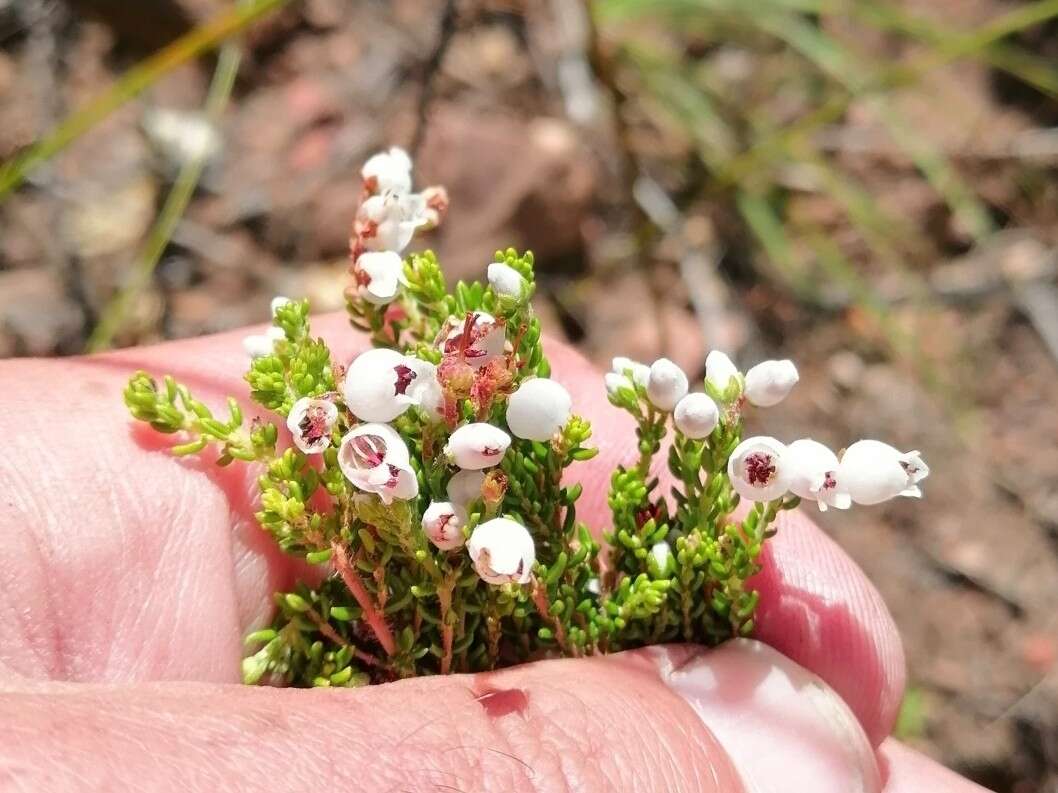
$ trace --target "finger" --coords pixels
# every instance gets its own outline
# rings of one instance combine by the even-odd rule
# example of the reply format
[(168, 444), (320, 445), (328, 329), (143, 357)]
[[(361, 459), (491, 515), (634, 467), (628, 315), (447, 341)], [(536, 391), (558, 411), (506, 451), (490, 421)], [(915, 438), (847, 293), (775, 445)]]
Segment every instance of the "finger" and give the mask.
[(931, 793), (988, 793), (984, 788), (958, 775), (921, 754), (892, 739), (888, 739), (880, 749), (881, 772), (885, 780), (884, 793), (920, 793), (925, 790)]
[[(841, 699), (803, 669), (763, 646), (744, 640), (710, 655), (689, 647), (655, 648), (603, 658), (542, 662), (491, 674), (420, 679), (350, 691), (300, 691), (203, 685), (63, 688), (59, 696), (44, 689), (6, 696), (0, 706), (15, 717), (0, 724), (0, 753), (7, 753), (26, 789), (63, 790), (89, 779), (110, 789), (299, 790), (326, 787), (370, 791), (430, 790), (487, 791), (628, 791), (667, 793), (768, 793), (795, 790), (876, 793), (881, 785), (868, 742)], [(54, 751), (56, 734), (61, 736), (64, 763), (44, 762), (46, 754)], [(14, 746), (27, 747), (11, 759)]]

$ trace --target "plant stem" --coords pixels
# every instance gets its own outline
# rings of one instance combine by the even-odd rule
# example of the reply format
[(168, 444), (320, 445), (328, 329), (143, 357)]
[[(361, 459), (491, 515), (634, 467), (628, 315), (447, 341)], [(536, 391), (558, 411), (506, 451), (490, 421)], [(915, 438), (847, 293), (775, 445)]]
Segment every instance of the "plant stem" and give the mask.
[(356, 658), (373, 667), (383, 667), (382, 661), (376, 657), (356, 647), (346, 640), (314, 609), (310, 609), (306, 613), (324, 636), (334, 643), (349, 649)]
[(335, 539), (331, 544), (335, 566), (339, 574), (363, 612), (363, 619), (371, 629), (388, 656), (396, 655), (396, 644), (392, 633), (379, 609), (375, 605), (369, 593), (353, 567), (345, 547), (339, 540)]
[(533, 601), (542, 619), (551, 623), (555, 630), (555, 638), (560, 648), (564, 654), (576, 657), (578, 653), (571, 649), (568, 643), (564, 627), (560, 619), (550, 614), (550, 603), (545, 586), (538, 579), (534, 578), (532, 586), (532, 595)]

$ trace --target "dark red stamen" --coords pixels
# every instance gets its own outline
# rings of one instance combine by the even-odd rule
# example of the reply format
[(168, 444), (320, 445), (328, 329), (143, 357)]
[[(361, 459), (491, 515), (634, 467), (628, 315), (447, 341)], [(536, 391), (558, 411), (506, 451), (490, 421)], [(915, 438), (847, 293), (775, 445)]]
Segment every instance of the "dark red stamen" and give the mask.
[(418, 375), (410, 368), (402, 364), (394, 367), (397, 377), (395, 385), (395, 395), (402, 395), (406, 394), (407, 389), (411, 383)]
[(321, 440), (328, 434), (327, 419), (327, 411), (323, 408), (319, 406), (314, 406), (309, 408), (304, 416), (298, 425), (303, 439), (306, 443), (314, 444)]
[(772, 456), (766, 453), (756, 452), (745, 457), (743, 463), (745, 468), (747, 481), (752, 485), (757, 485), (764, 486), (769, 482), (776, 469), (772, 461)]
[(497, 447), (486, 446), (482, 448), (481, 453), (484, 456), (493, 456), (501, 454), (501, 449)]
[(837, 484), (833, 471), (827, 471), (824, 476), (824, 482), (821, 489), (827, 490), (836, 488)]

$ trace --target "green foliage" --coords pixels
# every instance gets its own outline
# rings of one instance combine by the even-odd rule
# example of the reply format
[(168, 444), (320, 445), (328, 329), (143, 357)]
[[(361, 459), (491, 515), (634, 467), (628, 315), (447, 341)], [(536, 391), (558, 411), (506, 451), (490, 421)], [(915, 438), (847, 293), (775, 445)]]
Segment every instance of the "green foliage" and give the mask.
[[(146, 373), (134, 375), (125, 396), (134, 417), (177, 437), (174, 454), (192, 453), (212, 444), (221, 446), (221, 464), (235, 458), (258, 463), (259, 523), (286, 552), (324, 569), (319, 583), (276, 594), (273, 623), (247, 637), (254, 651), (242, 664), (245, 682), (276, 681), (305, 686), (349, 686), (423, 674), (481, 670), (549, 654), (578, 656), (679, 639), (710, 643), (751, 632), (757, 595), (746, 587), (781, 502), (753, 507), (741, 521), (731, 516), (738, 503), (724, 472), (727, 458), (741, 437), (740, 378), (715, 398), (728, 407), (724, 421), (707, 440), (689, 440), (678, 435), (667, 456), (676, 486), (667, 499), (652, 472), (672, 417), (649, 406), (643, 387), (630, 381), (610, 398), (636, 418), (640, 457), (637, 465), (614, 471), (609, 499), (614, 527), (606, 536), (607, 572), (601, 573), (602, 544), (576, 513), (583, 486), (569, 482), (569, 468), (595, 457), (590, 422), (573, 414), (547, 442), (515, 438), (506, 423), (507, 398), (526, 378), (546, 376), (550, 370), (529, 298), (534, 287), (533, 256), (508, 250), (495, 254), (526, 281), (521, 295), (500, 295), (484, 283), (459, 283), (448, 294), (436, 256), (429, 252), (408, 257), (398, 311), (381, 311), (350, 294), (353, 322), (365, 321), (376, 342), (446, 367), (459, 366), (459, 354), (437, 343), (475, 311), (489, 312), (506, 334), (507, 350), (472, 377), (494, 391), (487, 397), (447, 394), (453, 410), (437, 412), (413, 406), (391, 423), (407, 446), (419, 496), (389, 502), (352, 484), (339, 463), (338, 444), (357, 423), (343, 401), (346, 385), (323, 340), (312, 338), (307, 301), (290, 301), (276, 308), (274, 324), (283, 331), (269, 354), (254, 359), (246, 376), (254, 402), (282, 419), (302, 397), (324, 398), (338, 407), (323, 453), (277, 447), (278, 427), (257, 417), (246, 430), (236, 401), (229, 402), (230, 419), (221, 421), (170, 377), (161, 389)], [(439, 550), (427, 537), (421, 522), (430, 502), (444, 502), (454, 470), (442, 450), (457, 424), (485, 420), (511, 434), (511, 445), (466, 507), (465, 539), (483, 522), (502, 515), (527, 527), (533, 539), (536, 561), (529, 584), (488, 585), (478, 574), (465, 549)]]

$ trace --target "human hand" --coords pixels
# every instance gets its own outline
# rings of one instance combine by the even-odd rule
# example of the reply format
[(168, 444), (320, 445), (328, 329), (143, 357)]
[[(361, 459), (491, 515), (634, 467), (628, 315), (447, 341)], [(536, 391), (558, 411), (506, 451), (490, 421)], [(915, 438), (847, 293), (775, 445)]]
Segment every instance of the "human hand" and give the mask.
[[(296, 560), (283, 556), (252, 520), (254, 483), (245, 471), (171, 458), (153, 433), (130, 424), (119, 394), (134, 368), (174, 373), (208, 403), (246, 390), (231, 373), (240, 370), (240, 332), (81, 359), (0, 362), (0, 432), (9, 442), (0, 464), (0, 608), (5, 626), (0, 657), (0, 781), (33, 790), (316, 790), (325, 787), (371, 791), (609, 790), (662, 791), (860, 791), (965, 793), (979, 789), (887, 738), (903, 693), (903, 655), (895, 627), (877, 592), (849, 559), (802, 515), (785, 513), (764, 555), (757, 637), (707, 652), (687, 646), (652, 648), (601, 658), (543, 662), (481, 675), (422, 678), (362, 689), (305, 691), (242, 687), (237, 682), (242, 635), (269, 614), (272, 593), (305, 571)], [(634, 452), (606, 440), (631, 437), (625, 415), (608, 406), (599, 376), (576, 353), (552, 348), (555, 376), (570, 388), (576, 406), (593, 420), (601, 454), (585, 468), (582, 514), (604, 526), (607, 471)], [(343, 317), (331, 315), (314, 323), (340, 360), (350, 359), (360, 344)]]

